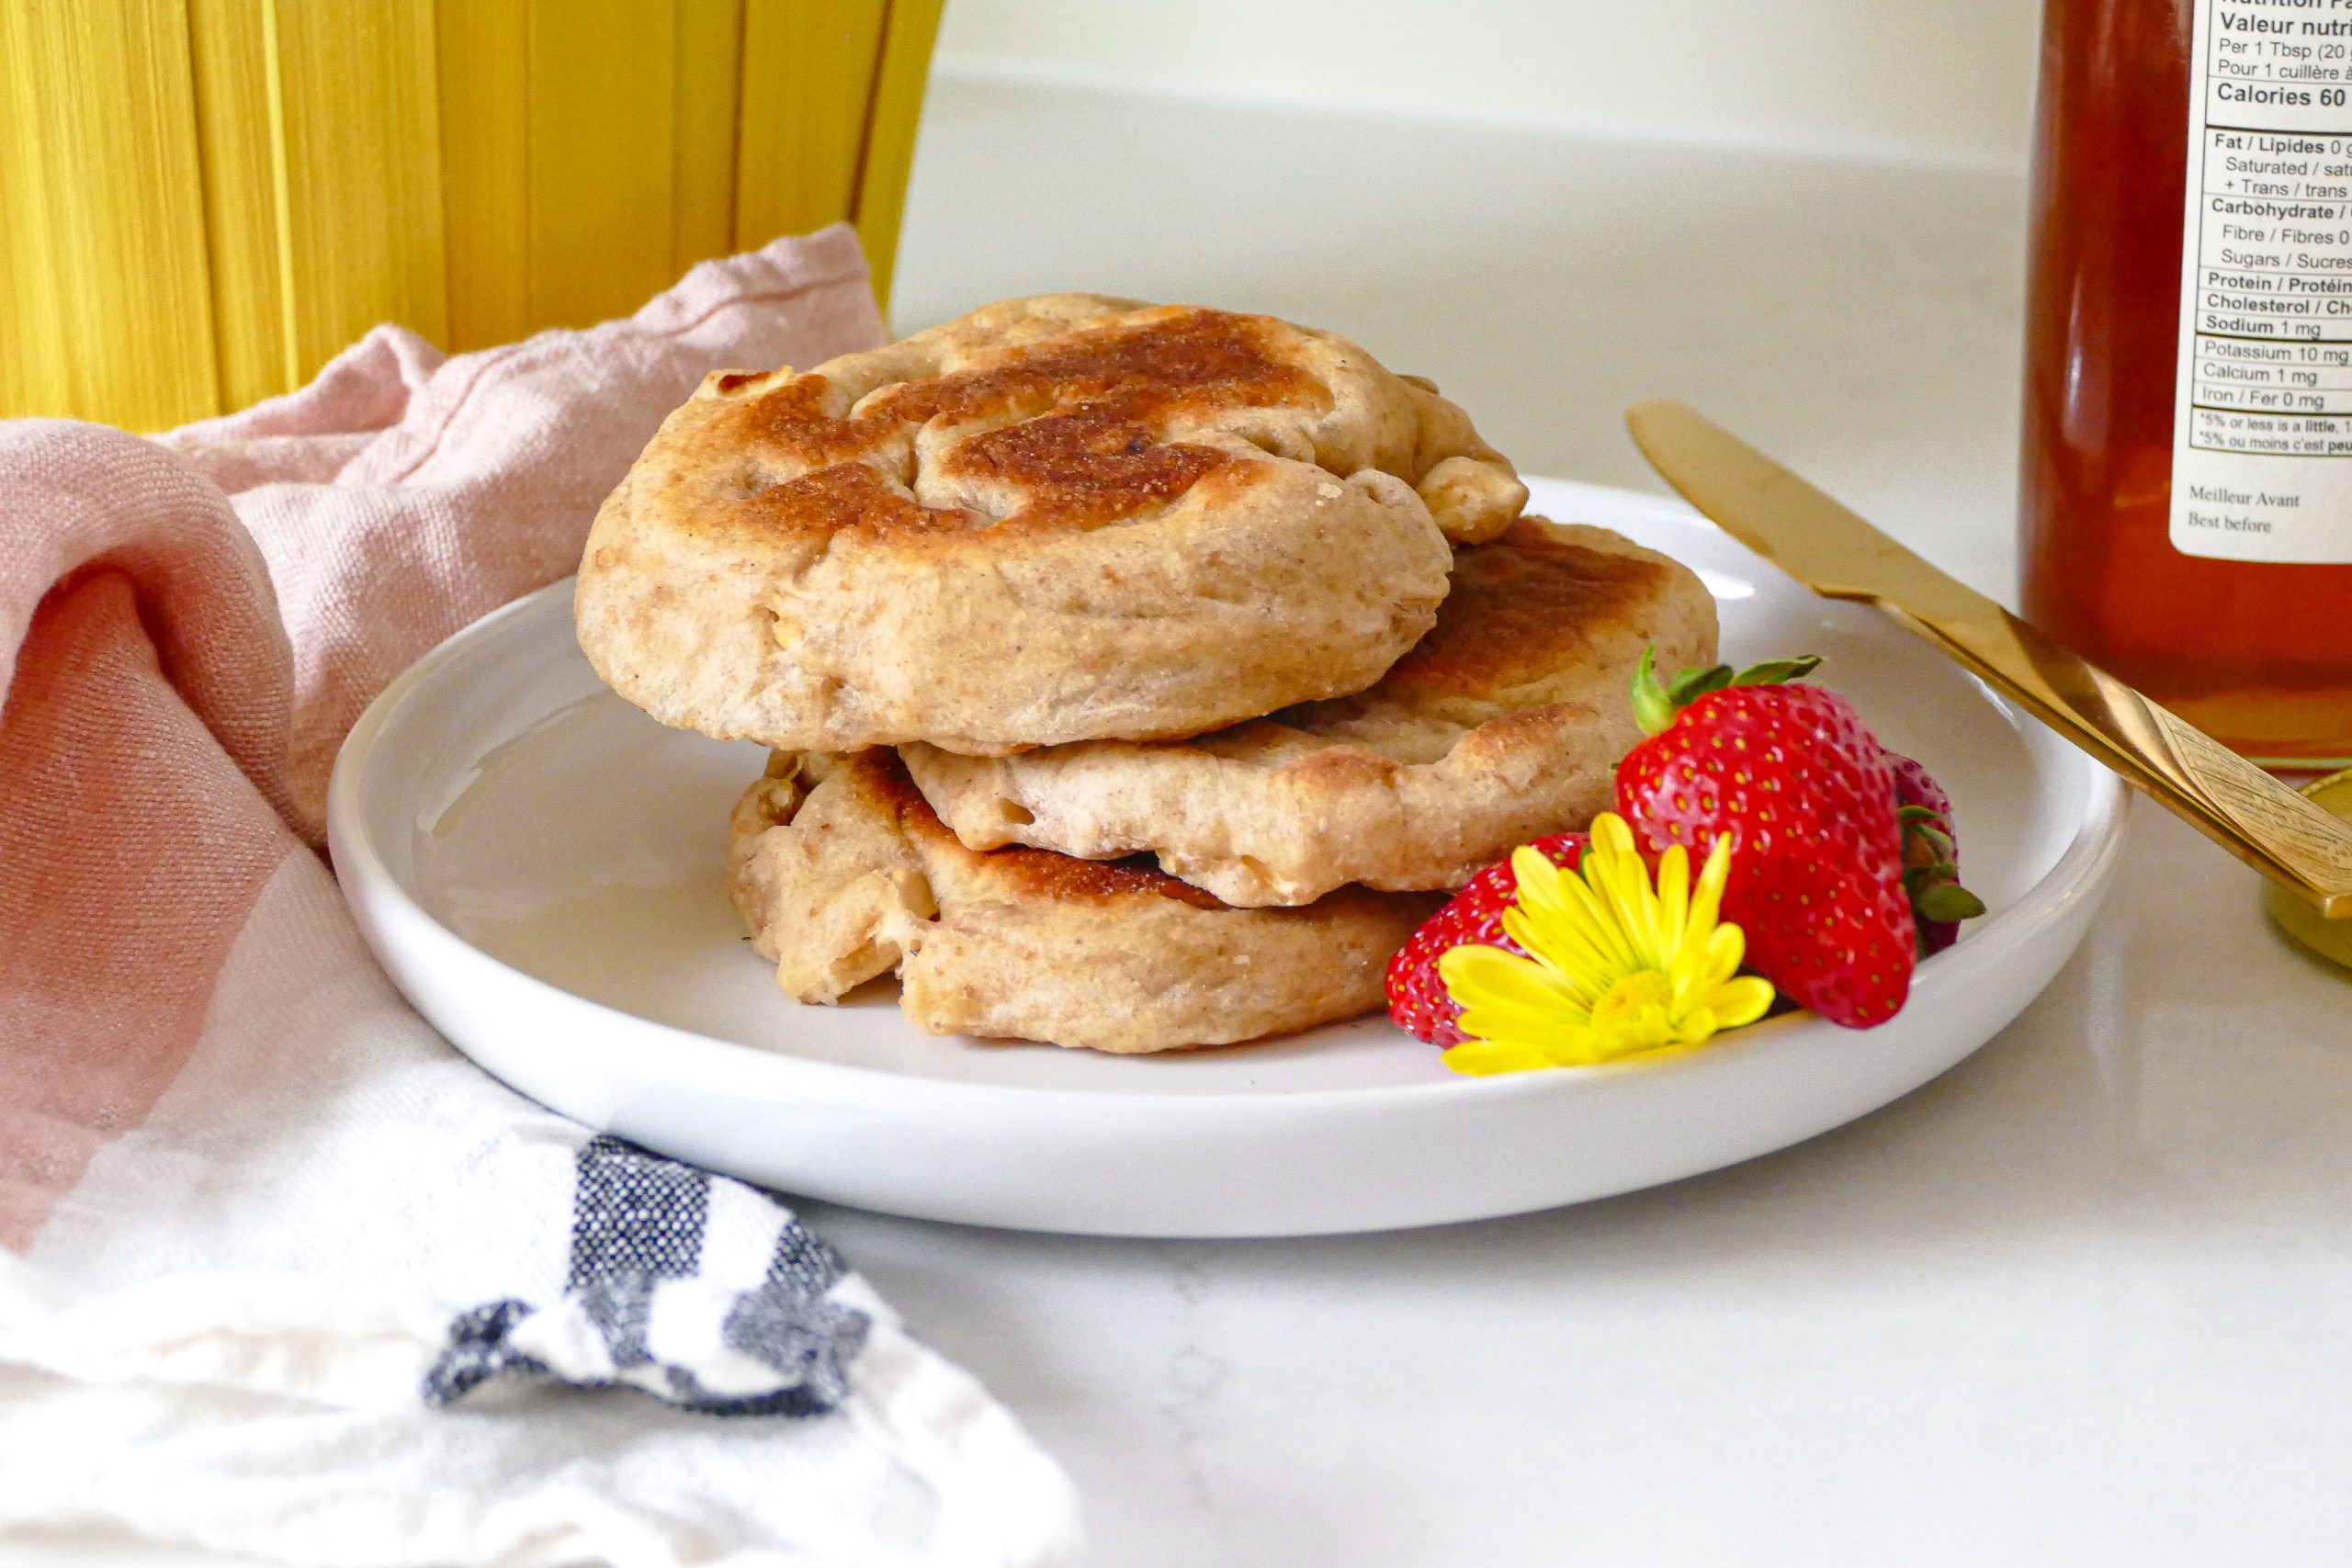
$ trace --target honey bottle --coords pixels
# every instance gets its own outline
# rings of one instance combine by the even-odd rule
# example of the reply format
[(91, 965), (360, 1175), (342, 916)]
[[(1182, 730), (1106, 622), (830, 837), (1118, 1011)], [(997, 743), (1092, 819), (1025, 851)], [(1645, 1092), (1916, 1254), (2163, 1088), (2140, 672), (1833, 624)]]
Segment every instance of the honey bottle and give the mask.
[(2352, 763), (2352, 0), (2046, 0), (2035, 155), (2021, 474), (2021, 571), (2024, 614), (2042, 628), (2237, 750), (2272, 766), (2310, 767)]

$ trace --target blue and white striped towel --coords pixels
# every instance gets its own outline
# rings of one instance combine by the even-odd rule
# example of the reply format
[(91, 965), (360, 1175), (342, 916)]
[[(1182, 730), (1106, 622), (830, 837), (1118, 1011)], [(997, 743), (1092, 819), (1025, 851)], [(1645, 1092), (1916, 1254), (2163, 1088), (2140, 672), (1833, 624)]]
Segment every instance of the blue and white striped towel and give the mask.
[(450, 1343), (424, 1381), (424, 1396), (435, 1405), (453, 1403), (493, 1377), (552, 1378), (581, 1386), (631, 1385), (691, 1409), (721, 1415), (822, 1416), (851, 1397), (848, 1370), (867, 1341), (873, 1320), (836, 1254), (771, 1196), (601, 1135), (581, 1145), (571, 1210), (570, 1258), (560, 1294), (542, 1303), (510, 1296), (473, 1308), (452, 1324)]

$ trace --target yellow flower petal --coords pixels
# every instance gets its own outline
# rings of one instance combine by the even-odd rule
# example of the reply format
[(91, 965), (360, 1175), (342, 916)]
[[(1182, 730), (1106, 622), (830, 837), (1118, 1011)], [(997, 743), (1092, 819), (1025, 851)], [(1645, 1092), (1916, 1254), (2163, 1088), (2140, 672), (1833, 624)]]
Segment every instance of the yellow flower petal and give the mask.
[(1686, 924), (1686, 934), (1694, 941), (1716, 922), (1732, 858), (1730, 838), (1720, 834), (1715, 840), (1700, 877)]
[(1596, 816), (1588, 834), (1593, 847), (1608, 853), (1630, 854), (1635, 852), (1635, 842), (1629, 825), (1620, 815), (1612, 812), (1601, 812)]
[(1758, 976), (1745, 976), (1729, 980), (1717, 989), (1711, 999), (1719, 1028), (1735, 1028), (1752, 1023), (1762, 1018), (1770, 1006), (1774, 994), (1770, 984)]
[(1744, 958), (1745, 938), (1743, 930), (1737, 924), (1722, 924), (1714, 927), (1702, 941), (1687, 950), (1701, 957), (1702, 971), (1718, 982), (1727, 979), (1737, 971)]
[(1626, 933), (1612, 913), (1602, 886), (1596, 880), (1604, 874), (1605, 856), (1598, 861), (1589, 855), (1578, 875), (1560, 878), (1561, 903), (1574, 931), (1601, 955), (1600, 962), (1612, 970), (1630, 966), (1639, 961)]
[(1454, 1045), (1443, 1052), (1443, 1060), (1450, 1070), (1463, 1075), (1487, 1076), (1532, 1069), (1551, 1065), (1540, 1053), (1521, 1044), (1508, 1044), (1475, 1038)]
[(1463, 1000), (1465, 994), (1482, 1000), (1506, 1001), (1551, 1010), (1576, 1006), (1575, 992), (1567, 977), (1549, 966), (1489, 945), (1462, 945), (1445, 952), (1439, 960), (1440, 977), (1459, 1004), (1472, 1005)]
[(1588, 1008), (1598, 999), (1600, 991), (1588, 982), (1587, 976), (1615, 972), (1623, 965), (1611, 954), (1596, 946), (1586, 932), (1563, 918), (1541, 919), (1516, 908), (1506, 909), (1503, 919), (1504, 933), (1569, 987), (1578, 1006)]
[(1661, 953), (1680, 945), (1689, 935), (1690, 897), (1690, 863), (1687, 851), (1679, 843), (1669, 847), (1661, 858), (1657, 898), (1660, 912)]

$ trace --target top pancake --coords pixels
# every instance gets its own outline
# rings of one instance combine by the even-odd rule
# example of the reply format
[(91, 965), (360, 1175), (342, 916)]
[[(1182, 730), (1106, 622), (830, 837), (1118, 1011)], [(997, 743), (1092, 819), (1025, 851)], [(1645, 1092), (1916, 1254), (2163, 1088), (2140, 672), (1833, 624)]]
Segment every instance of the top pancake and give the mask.
[(1363, 689), (1427, 631), (1446, 589), (1447, 541), (1492, 537), (1520, 511), (1526, 491), (1459, 409), (1340, 338), (1262, 317), (1070, 294), (1005, 301), (887, 347), (831, 361), (810, 372), (717, 373), (672, 416), (598, 513), (575, 597), (581, 643), (609, 684), (664, 722), (800, 751), (915, 740), (984, 755), (1083, 739), (1188, 736), (1284, 705)]
[(1713, 662), (1717, 630), (1712, 596), (1687, 568), (1605, 530), (1521, 518), (1498, 540), (1462, 550), (1434, 630), (1368, 692), (1300, 706), (1182, 743), (1091, 742), (988, 761), (912, 745), (902, 750), (909, 769), (948, 827), (975, 850), (1017, 841), (1094, 859), (1155, 852), (1162, 869), (1238, 906), (1302, 904), (1351, 881), (1395, 890), (1453, 887), (1532, 837), (1582, 827), (1611, 802), (1615, 764), (1640, 737), (1627, 696), (1631, 674), (1645, 645), (1665, 669)]

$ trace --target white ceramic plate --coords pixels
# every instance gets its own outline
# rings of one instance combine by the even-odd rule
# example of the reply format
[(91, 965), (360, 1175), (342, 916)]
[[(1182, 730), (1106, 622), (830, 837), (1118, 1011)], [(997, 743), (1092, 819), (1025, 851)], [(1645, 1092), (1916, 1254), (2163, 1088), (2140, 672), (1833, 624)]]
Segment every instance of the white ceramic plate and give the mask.
[(1924, 760), (1954, 795), (1968, 880), (1992, 908), (1955, 948), (1925, 963), (1899, 1017), (1867, 1033), (1788, 1015), (1671, 1061), (1468, 1080), (1449, 1076), (1435, 1051), (1374, 1017), (1267, 1044), (1136, 1058), (917, 1033), (879, 983), (831, 1010), (793, 1004), (749, 947), (719, 886), (728, 808), (764, 762), (760, 748), (664, 729), (604, 690), (575, 646), (566, 582), (510, 605), (449, 640), (388, 688), (349, 735), (334, 778), (329, 818), (334, 862), (359, 924), (401, 989), (465, 1053), (518, 1089), (575, 1119), (676, 1156), (786, 1190), (912, 1216), (1031, 1229), (1153, 1236), (1239, 1236), (1382, 1229), (1473, 1219), (1568, 1203), (1678, 1179), (1781, 1148), (1871, 1111), (1945, 1071), (2004, 1027), (2050, 980), (2075, 947), (2116, 867), (2124, 797), (2115, 778), (1872, 612), (1815, 598), (1677, 503), (1596, 487), (1535, 480), (1536, 511), (1611, 526), (1693, 565), (1719, 597), (1728, 660), (1813, 651), (1888, 744)]

